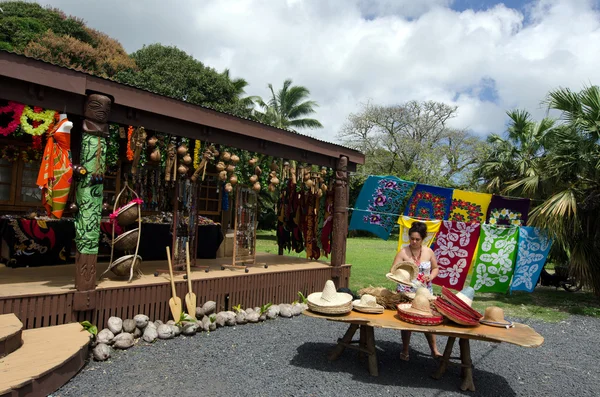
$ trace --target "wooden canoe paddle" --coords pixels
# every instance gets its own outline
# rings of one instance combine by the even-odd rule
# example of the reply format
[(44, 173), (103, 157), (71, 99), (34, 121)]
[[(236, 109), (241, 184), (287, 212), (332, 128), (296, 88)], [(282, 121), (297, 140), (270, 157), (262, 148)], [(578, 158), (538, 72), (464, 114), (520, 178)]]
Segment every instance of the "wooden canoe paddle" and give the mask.
[(196, 313), (196, 305), (197, 299), (196, 294), (192, 291), (192, 286), (190, 266), (189, 241), (186, 241), (186, 264), (188, 287), (188, 292), (185, 297), (185, 301), (188, 315), (194, 317), (195, 317)]
[(172, 297), (169, 301), (169, 306), (175, 322), (179, 322), (181, 318), (182, 309), (182, 305), (181, 298), (177, 297), (174, 280), (171, 258), (170, 248), (168, 246), (166, 247), (168, 263), (170, 275), (170, 279), (172, 291)]

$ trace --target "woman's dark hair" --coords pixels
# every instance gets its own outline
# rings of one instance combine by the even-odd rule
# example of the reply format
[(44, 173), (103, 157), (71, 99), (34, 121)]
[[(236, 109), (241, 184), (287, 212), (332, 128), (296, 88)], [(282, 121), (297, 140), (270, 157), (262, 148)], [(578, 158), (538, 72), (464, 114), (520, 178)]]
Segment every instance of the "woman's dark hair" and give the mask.
[(419, 221), (415, 221), (411, 226), (408, 232), (409, 237), (412, 233), (416, 232), (420, 235), (422, 239), (425, 239), (427, 235), (427, 227), (425, 223)]

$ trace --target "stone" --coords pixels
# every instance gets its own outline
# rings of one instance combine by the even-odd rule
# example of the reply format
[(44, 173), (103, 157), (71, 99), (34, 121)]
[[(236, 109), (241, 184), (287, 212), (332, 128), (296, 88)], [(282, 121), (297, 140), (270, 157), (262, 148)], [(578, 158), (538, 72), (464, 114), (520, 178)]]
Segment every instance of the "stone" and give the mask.
[(196, 323), (188, 323), (183, 327), (182, 332), (183, 335), (190, 336), (195, 335), (198, 329), (199, 325)]
[(114, 340), (113, 347), (116, 348), (124, 350), (129, 348), (133, 346), (134, 344), (134, 339), (133, 334), (125, 332), (123, 332), (115, 336)]
[(216, 302), (212, 301), (207, 301), (202, 307), (204, 315), (208, 315), (207, 316), (216, 312)]
[(157, 328), (151, 327), (146, 327), (144, 330), (142, 338), (145, 342), (152, 343), (155, 341), (158, 336), (158, 333)]
[(134, 330), (133, 335), (135, 339), (137, 339), (141, 337), (143, 333), (143, 331), (136, 327)]
[(247, 323), (246, 316), (247, 315), (245, 311), (244, 310), (240, 310), (236, 315), (235, 320), (238, 325), (242, 325)]
[(107, 324), (108, 329), (115, 335), (119, 334), (122, 330), (123, 322), (121, 318), (113, 316), (108, 319)]
[(134, 316), (134, 320), (136, 324), (136, 327), (142, 330), (148, 325), (149, 321), (149, 317), (143, 314), (136, 314), (138, 315)]
[(96, 346), (92, 351), (93, 356), (96, 361), (104, 361), (111, 357), (111, 349), (108, 345), (103, 343), (100, 343), (96, 345)]
[(174, 332), (172, 326), (167, 324), (162, 324), (160, 325), (159, 325), (157, 330), (158, 334), (159, 339), (172, 339), (174, 336)]
[(256, 323), (259, 321), (259, 317), (260, 317), (258, 312), (253, 311), (253, 312), (249, 314), (246, 316), (246, 320), (250, 323)]
[(105, 328), (98, 333), (96, 338), (99, 344), (103, 343), (106, 344), (111, 344), (113, 340), (115, 335), (109, 329)]
[(132, 319), (127, 319), (123, 321), (123, 332), (132, 333), (133, 333), (136, 328), (136, 322)]

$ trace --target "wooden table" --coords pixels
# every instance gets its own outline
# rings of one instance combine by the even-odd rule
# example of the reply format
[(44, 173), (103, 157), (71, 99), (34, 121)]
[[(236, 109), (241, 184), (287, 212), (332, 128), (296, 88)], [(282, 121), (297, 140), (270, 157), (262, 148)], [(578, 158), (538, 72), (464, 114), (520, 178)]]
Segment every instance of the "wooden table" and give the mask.
[[(336, 360), (346, 348), (351, 348), (367, 354), (370, 374), (378, 377), (378, 371), (375, 345), (374, 328), (385, 328), (447, 336), (448, 340), (437, 371), (432, 375), (435, 379), (440, 379), (445, 372), (447, 368), (456, 338), (459, 338), (462, 383), (461, 390), (475, 391), (472, 375), (472, 364), (469, 340), (478, 340), (499, 343), (504, 342), (523, 347), (534, 348), (542, 345), (544, 338), (527, 325), (514, 323), (514, 327), (509, 329), (480, 325), (476, 327), (461, 326), (448, 321), (436, 326), (420, 326), (401, 321), (394, 310), (385, 310), (383, 314), (367, 314), (353, 311), (345, 315), (325, 315), (306, 310), (304, 314), (311, 317), (326, 319), (332, 321), (350, 323), (349, 328), (343, 337), (338, 340), (337, 345), (329, 356), (329, 360)], [(360, 341), (351, 340), (360, 326)]]

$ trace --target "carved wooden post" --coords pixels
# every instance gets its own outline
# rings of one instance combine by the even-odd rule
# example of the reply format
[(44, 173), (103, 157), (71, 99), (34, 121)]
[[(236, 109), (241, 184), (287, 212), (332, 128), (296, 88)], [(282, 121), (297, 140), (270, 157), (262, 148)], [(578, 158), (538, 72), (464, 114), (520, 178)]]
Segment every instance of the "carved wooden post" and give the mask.
[(348, 231), (348, 177), (347, 172), (348, 158), (342, 155), (338, 161), (335, 174), (334, 196), (333, 223), (332, 250), (331, 254), (332, 278), (337, 288), (340, 288), (341, 265), (345, 264), (346, 256), (346, 242)]
[(75, 259), (76, 269), (75, 280), (76, 292), (73, 306), (74, 310), (83, 311), (95, 308), (96, 269), (103, 195), (103, 177), (105, 169), (106, 145), (105, 139), (108, 135), (108, 120), (111, 108), (111, 98), (98, 94), (90, 94), (86, 101), (84, 115), (80, 163), (87, 171), (86, 175), (78, 182), (76, 193), (76, 202), (79, 209), (75, 219), (76, 236), (75, 241), (77, 250)]

